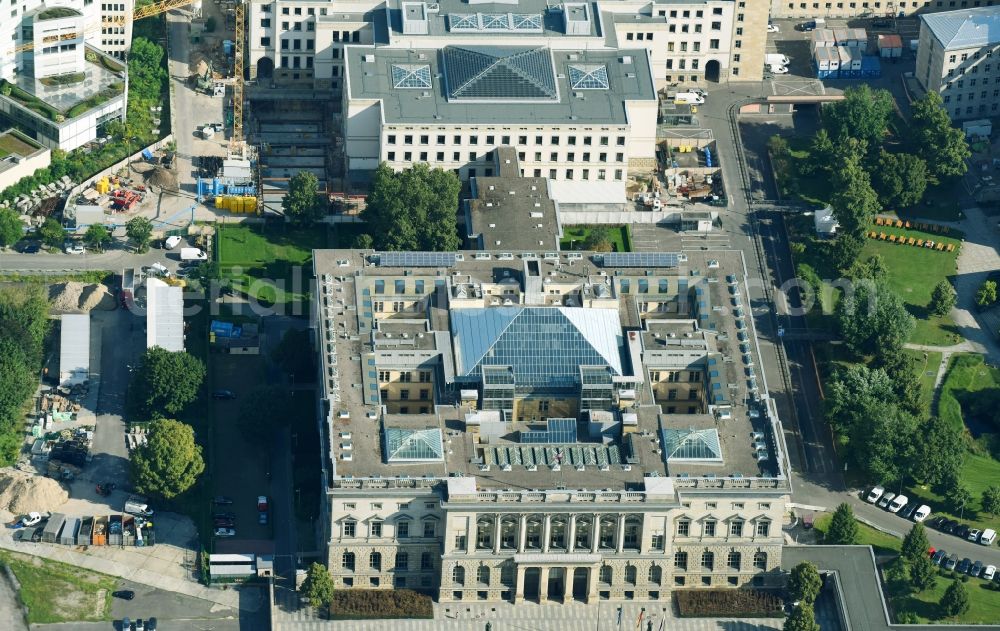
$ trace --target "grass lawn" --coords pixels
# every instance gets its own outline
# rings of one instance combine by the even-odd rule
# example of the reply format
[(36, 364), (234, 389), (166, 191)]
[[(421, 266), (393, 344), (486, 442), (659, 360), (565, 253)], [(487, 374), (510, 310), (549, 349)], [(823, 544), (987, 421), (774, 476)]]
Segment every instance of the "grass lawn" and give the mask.
[(887, 229), (876, 226), (873, 230), (895, 234), (904, 234), (911, 237), (956, 245), (956, 250), (951, 253), (872, 239), (868, 239), (860, 257), (864, 259), (877, 254), (883, 259), (888, 270), (888, 281), (891, 288), (900, 296), (917, 320), (916, 327), (909, 341), (916, 344), (943, 346), (952, 345), (961, 341), (949, 316), (931, 316), (927, 309), (934, 286), (939, 282), (955, 274), (959, 240), (917, 230)]
[[(579, 250), (583, 249), (583, 243), (594, 227), (595, 226), (573, 226), (565, 228), (563, 237), (560, 241), (560, 248), (563, 250)], [(607, 226), (610, 234), (613, 250), (616, 252), (627, 252), (632, 251), (632, 247), (630, 231), (627, 225), (622, 225), (618, 226)]]
[(117, 579), (62, 563), (27, 555), (4, 551), (0, 553), (0, 559), (9, 566), (21, 585), (20, 597), (28, 609), (28, 621), (32, 624), (83, 621), (110, 621), (111, 593), (117, 586)]
[[(859, 539), (858, 544), (863, 545), (869, 545), (873, 547), (877, 553), (899, 552), (902, 544), (902, 540), (898, 538), (875, 529), (863, 523), (858, 522), (859, 531)], [(814, 528), (825, 537), (827, 531), (832, 518), (832, 514), (826, 513), (816, 518), (814, 522)]]
[(949, 576), (937, 576), (933, 586), (917, 594), (909, 593), (908, 586), (899, 584), (894, 581), (887, 581), (886, 585), (895, 615), (911, 612), (918, 617), (920, 623), (939, 622), (957, 624), (996, 624), (1000, 617), (1000, 592), (987, 589), (988, 582), (981, 579), (970, 579), (965, 585), (969, 594), (970, 610), (957, 618), (943, 618), (940, 614), (939, 602), (952, 581)]
[(302, 308), (308, 300), (311, 275), (311, 258), (313, 249), (327, 247), (326, 229), (300, 228), (281, 225), (275, 227), (264, 225), (227, 225), (220, 227), (218, 242), (218, 258), (224, 277), (229, 278), (237, 291), (254, 297), (264, 305), (297, 305)]
[(921, 387), (921, 400), (922, 406), (926, 414), (930, 415), (932, 400), (933, 400), (935, 379), (942, 360), (942, 353), (935, 351), (925, 353), (922, 351), (911, 349), (904, 349), (904, 353), (914, 358), (920, 381)]

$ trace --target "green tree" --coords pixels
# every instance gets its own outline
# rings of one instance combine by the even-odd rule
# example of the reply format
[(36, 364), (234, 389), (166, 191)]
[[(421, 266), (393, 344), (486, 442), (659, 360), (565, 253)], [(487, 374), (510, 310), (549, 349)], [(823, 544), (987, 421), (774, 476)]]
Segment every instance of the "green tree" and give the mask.
[(920, 377), (916, 357), (903, 353), (881, 354), (878, 361), (877, 366), (885, 372), (892, 384), (894, 395), (893, 399), (898, 407), (913, 415), (922, 416), (924, 412), (921, 400), (921, 390)]
[(457, 227), (457, 215), (461, 183), (453, 172), (440, 169), (432, 169), (425, 163), (417, 163), (412, 168), (396, 173), (384, 162), (376, 169), (367, 203), (361, 217), (368, 223), (377, 249), (384, 250), (451, 251), (457, 249), (460, 244)]
[(307, 171), (301, 171), (290, 179), (288, 193), (282, 198), (282, 208), (286, 217), (293, 221), (301, 223), (315, 222), (320, 220), (326, 215), (326, 208), (319, 196), (318, 181), (315, 175)]
[(44, 222), (39, 228), (38, 232), (41, 239), (46, 245), (53, 247), (58, 247), (62, 246), (66, 238), (66, 234), (62, 226), (55, 218), (49, 217)]
[(960, 517), (964, 518), (964, 512), (969, 506), (974, 499), (970, 490), (959, 482), (955, 484), (949, 491), (948, 495), (953, 511), (960, 513)]
[(955, 617), (966, 613), (969, 609), (970, 605), (968, 592), (964, 584), (961, 580), (956, 579), (949, 586), (942, 597), (940, 605), (946, 616), (951, 617)]
[(927, 554), (923, 554), (909, 563), (909, 568), (910, 582), (917, 591), (922, 591), (934, 585), (936, 580), (937, 569), (933, 562)]
[(204, 380), (206, 372), (204, 364), (197, 358), (183, 351), (173, 352), (155, 346), (147, 351), (133, 372), (127, 394), (127, 408), (132, 419), (140, 421), (178, 414), (190, 403), (195, 400)]
[(287, 391), (279, 386), (270, 385), (256, 388), (249, 393), (240, 405), (239, 425), (243, 433), (252, 441), (260, 445), (268, 445), (273, 441), (275, 430), (287, 420), (287, 412), (290, 400)]
[(846, 503), (841, 503), (834, 512), (825, 537), (823, 542), (830, 545), (853, 545), (857, 543), (859, 534), (858, 531), (858, 525), (854, 517), (851, 507)]
[(854, 425), (860, 422), (866, 422), (871, 407), (881, 401), (891, 400), (894, 395), (894, 385), (885, 371), (879, 368), (873, 369), (861, 364), (853, 364), (845, 368), (837, 371), (827, 387), (827, 396), (824, 403), (827, 419), (834, 427), (843, 432), (849, 432)]
[(959, 478), (966, 452), (965, 438), (961, 427), (941, 417), (931, 417), (923, 428), (924, 435), (918, 446), (918, 456), (915, 460), (914, 476), (929, 485), (939, 492), (952, 487)]
[(924, 526), (920, 523), (915, 523), (908, 534), (904, 538), (901, 550), (902, 556), (912, 564), (917, 558), (926, 556), (930, 546)]
[(967, 160), (971, 155), (965, 135), (961, 130), (953, 127), (947, 112), (944, 108), (941, 96), (935, 91), (929, 91), (926, 95), (911, 104), (912, 115), (910, 120), (909, 135), (916, 153), (925, 160), (929, 174), (934, 178), (939, 179), (964, 175), (967, 169)]
[(892, 402), (877, 402), (868, 409), (868, 422), (853, 425), (849, 434), (849, 441), (851, 445), (850, 458), (860, 469), (867, 478), (888, 481), (900, 481), (910, 476), (912, 464), (915, 454), (918, 430), (918, 422), (914, 416), (902, 410)]
[(149, 248), (149, 243), (153, 230), (152, 222), (147, 217), (137, 216), (129, 220), (126, 224), (126, 234), (130, 240), (134, 243), (139, 252), (146, 252)]
[(896, 206), (900, 208), (909, 208), (914, 206), (922, 200), (928, 183), (927, 165), (921, 157), (915, 155), (903, 153), (890, 153), (883, 150), (880, 155), (877, 168), (874, 173), (874, 184), (882, 204), (886, 206)]
[(790, 615), (785, 621), (783, 627), (783, 631), (820, 631), (820, 627), (816, 622), (812, 606), (808, 604), (800, 604), (795, 607)]
[(832, 139), (842, 141), (848, 138), (855, 138), (865, 142), (869, 150), (876, 151), (881, 147), (887, 132), (890, 118), (895, 108), (893, 97), (886, 89), (873, 89), (867, 85), (863, 84), (859, 86), (848, 88), (844, 93), (844, 100), (827, 105), (823, 110), (823, 119)]
[(875, 216), (881, 209), (878, 196), (872, 186), (869, 171), (864, 165), (864, 143), (851, 139), (846, 139), (839, 154), (837, 167), (833, 169), (830, 180), (831, 199), (830, 204), (839, 224), (838, 235), (846, 234), (862, 239), (874, 220)]
[(1000, 514), (1000, 486), (995, 485), (991, 485), (982, 492), (981, 501), (981, 507), (983, 511), (995, 517), (998, 514)]
[(354, 240), (353, 247), (355, 249), (369, 250), (374, 248), (374, 240), (370, 234), (366, 233), (362, 233), (357, 235)]
[(89, 226), (83, 237), (88, 246), (95, 250), (100, 251), (104, 250), (104, 245), (112, 239), (111, 234), (103, 224), (94, 224)]
[(842, 233), (837, 236), (831, 249), (831, 257), (835, 265), (838, 270), (849, 270), (857, 260), (864, 246), (864, 239), (856, 235), (848, 233)]
[(900, 352), (915, 327), (915, 320), (909, 313), (901, 299), (893, 292), (885, 282), (860, 281), (853, 283), (853, 291), (847, 291), (838, 304), (835, 318), (840, 334), (849, 350), (857, 356), (863, 356), (874, 351), (878, 357)]
[(23, 237), (24, 233), (24, 224), (15, 210), (10, 208), (0, 208), (0, 246), (5, 247), (9, 247), (13, 245)]
[(985, 280), (977, 291), (976, 298), (977, 305), (984, 307), (991, 305), (997, 301), (997, 283), (992, 280)]
[(848, 278), (856, 280), (865, 279), (875, 281), (885, 280), (887, 278), (889, 271), (882, 257), (878, 254), (874, 254), (863, 261), (857, 260), (849, 267), (847, 274)]
[(193, 428), (185, 423), (169, 419), (159, 419), (150, 423), (146, 443), (133, 450), (130, 459), (133, 484), (139, 492), (167, 499), (172, 499), (192, 487), (205, 468), (201, 446), (196, 443)]
[(20, 342), (3, 334), (0, 338), (0, 426), (6, 427), (13, 425), (20, 429), (19, 423), (26, 401), (33, 395), (38, 382), (38, 375), (35, 369), (35, 365)]
[(328, 570), (323, 564), (313, 562), (310, 566), (307, 572), (307, 576), (300, 587), (300, 592), (307, 600), (312, 607), (324, 607), (329, 605), (333, 598), (334, 586), (332, 578)]
[(928, 308), (931, 313), (938, 316), (946, 315), (955, 306), (957, 299), (957, 294), (954, 288), (950, 282), (946, 280), (942, 280), (933, 288), (931, 299)]
[(611, 252), (613, 249), (612, 239), (610, 231), (606, 226), (592, 226), (589, 231), (583, 242), (583, 248), (597, 252)]
[(787, 584), (787, 588), (790, 598), (794, 601), (799, 601), (811, 604), (815, 602), (822, 587), (822, 580), (815, 565), (809, 562), (803, 562), (792, 568)]
[(810, 156), (812, 164), (813, 173), (830, 173), (836, 161), (836, 147), (826, 129), (822, 128), (815, 134), (810, 147)]

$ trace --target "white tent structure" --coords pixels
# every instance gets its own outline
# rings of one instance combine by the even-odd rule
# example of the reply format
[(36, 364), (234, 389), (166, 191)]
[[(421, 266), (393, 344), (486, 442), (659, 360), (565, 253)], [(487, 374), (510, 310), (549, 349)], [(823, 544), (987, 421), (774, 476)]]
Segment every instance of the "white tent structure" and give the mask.
[(90, 356), (90, 316), (86, 314), (66, 314), (61, 316), (59, 382), (61, 386), (70, 386), (82, 383), (89, 379)]
[(172, 352), (184, 351), (183, 309), (183, 288), (169, 285), (161, 280), (152, 277), (147, 279), (147, 348), (158, 346)]
[(832, 207), (828, 206), (820, 210), (815, 211), (814, 218), (815, 229), (818, 236), (830, 237), (835, 236), (839, 223), (833, 213)]

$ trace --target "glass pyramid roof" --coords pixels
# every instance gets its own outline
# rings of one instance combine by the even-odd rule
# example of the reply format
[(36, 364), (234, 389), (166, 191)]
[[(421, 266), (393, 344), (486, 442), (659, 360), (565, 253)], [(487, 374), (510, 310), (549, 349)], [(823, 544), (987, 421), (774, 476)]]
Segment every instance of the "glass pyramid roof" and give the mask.
[(421, 65), (403, 64), (392, 64), (390, 67), (392, 80), (394, 88), (431, 88), (431, 77), (430, 66), (426, 64)]
[(385, 450), (387, 462), (392, 463), (417, 462), (438, 462), (443, 461), (443, 444), (441, 430), (437, 428), (417, 429), (387, 428), (384, 431)]
[(559, 99), (553, 68), (551, 55), (547, 48), (536, 48), (493, 46), (446, 46), (443, 51), (445, 75), (449, 100), (536, 100), (555, 101)]
[(570, 86), (573, 89), (609, 89), (609, 80), (606, 66), (602, 64), (568, 64)]
[(578, 385), (581, 365), (608, 366), (618, 375), (623, 374), (621, 352), (623, 342), (618, 310), (563, 307), (515, 307), (455, 309), (451, 311), (453, 341), (458, 374), (465, 376), (479, 374), (481, 366), (511, 366), (518, 388), (566, 388)]
[(662, 439), (667, 462), (683, 462), (722, 463), (722, 456), (718, 432), (715, 428), (698, 430), (692, 429), (666, 429), (662, 429)]

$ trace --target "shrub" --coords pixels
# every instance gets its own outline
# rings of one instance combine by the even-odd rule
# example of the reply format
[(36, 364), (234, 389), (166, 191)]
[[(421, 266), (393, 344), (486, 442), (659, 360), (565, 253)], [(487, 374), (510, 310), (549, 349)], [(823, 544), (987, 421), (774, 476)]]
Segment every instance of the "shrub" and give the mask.
[(696, 589), (698, 590), (679, 590), (674, 593), (680, 617), (781, 617), (783, 613), (783, 603), (780, 597), (773, 593), (754, 589), (731, 589), (709, 590)]
[(410, 619), (414, 618), (425, 619), (433, 618), (432, 600), (429, 596), (405, 589), (390, 590), (339, 590), (334, 592), (329, 610), (331, 619)]

